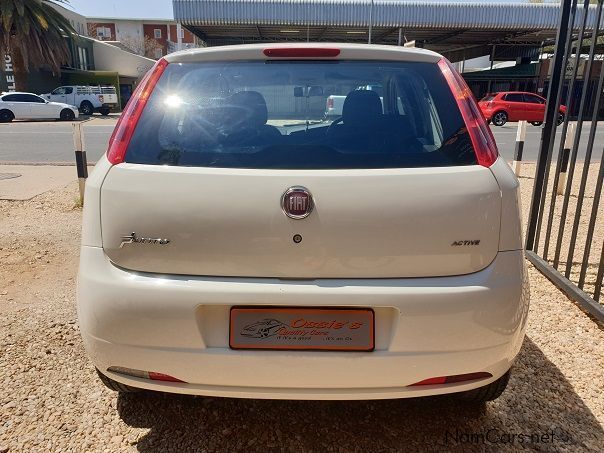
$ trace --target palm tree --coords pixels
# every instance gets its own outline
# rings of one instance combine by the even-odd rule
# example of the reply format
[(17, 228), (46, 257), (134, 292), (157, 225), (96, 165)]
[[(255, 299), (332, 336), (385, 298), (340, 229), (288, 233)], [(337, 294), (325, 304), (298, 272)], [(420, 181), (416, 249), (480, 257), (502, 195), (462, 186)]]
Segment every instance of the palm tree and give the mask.
[[(52, 7), (50, 0), (0, 0), (0, 55), (5, 54), (10, 55), (12, 58), (16, 89), (22, 91), (26, 89), (26, 73), (32, 68), (37, 69), (43, 66), (48, 66), (54, 74), (58, 73), (61, 65), (70, 62), (70, 55), (69, 46), (65, 38), (66, 34), (77, 34), (67, 19)], [(55, 0), (54, 3), (68, 3), (68, 0)]]

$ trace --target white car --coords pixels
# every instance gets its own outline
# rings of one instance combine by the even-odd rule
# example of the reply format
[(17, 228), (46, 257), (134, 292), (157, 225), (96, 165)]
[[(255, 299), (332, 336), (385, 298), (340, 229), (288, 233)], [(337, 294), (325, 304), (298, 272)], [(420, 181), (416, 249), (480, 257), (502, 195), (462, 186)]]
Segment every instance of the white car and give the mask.
[[(177, 52), (160, 59), (139, 86), (117, 124), (106, 155), (100, 159), (87, 182), (78, 286), (78, 317), (84, 344), (105, 385), (122, 392), (140, 389), (211, 396), (290, 399), (379, 399), (455, 393), (472, 402), (498, 398), (508, 382), (509, 372), (523, 342), (529, 302), (519, 211), (518, 179), (498, 153), (494, 139), (465, 83), (444, 57), (427, 50), (341, 43), (228, 46)], [(312, 83), (314, 93), (349, 92), (340, 117), (330, 123), (310, 123), (312, 105), (321, 113), (325, 98), (311, 104), (294, 95)], [(354, 89), (367, 84), (384, 86), (383, 102), (375, 91)]]
[(10, 122), (14, 119), (57, 119), (67, 121), (71, 121), (79, 117), (78, 109), (75, 106), (63, 103), (54, 102), (50, 102), (35, 94), (22, 92), (10, 92), (6, 93), (0, 93), (0, 122)]

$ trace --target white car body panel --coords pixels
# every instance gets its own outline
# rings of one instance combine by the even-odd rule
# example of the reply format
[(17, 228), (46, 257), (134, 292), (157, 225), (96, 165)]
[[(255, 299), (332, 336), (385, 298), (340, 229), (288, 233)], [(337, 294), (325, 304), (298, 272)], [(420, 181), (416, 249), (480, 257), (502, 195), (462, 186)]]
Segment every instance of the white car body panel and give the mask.
[(200, 48), (181, 51), (169, 54), (162, 58), (171, 63), (181, 63), (207, 61), (222, 61), (266, 59), (263, 50), (267, 48), (275, 49), (284, 48), (288, 49), (301, 48), (340, 48), (340, 53), (336, 59), (347, 60), (381, 60), (408, 61), (436, 63), (443, 57), (439, 54), (430, 50), (415, 48), (406, 48), (384, 45), (359, 44), (351, 45), (340, 43), (294, 43), (276, 44), (259, 44), (224, 46)]
[[(135, 387), (178, 393), (231, 397), (297, 399), (369, 399), (414, 397), (471, 390), (493, 382), (508, 372), (523, 343), (529, 304), (529, 291), (522, 247), (518, 182), (502, 157), (488, 168), (477, 165), (441, 167), (345, 170), (267, 170), (111, 163), (103, 156), (87, 180), (77, 296), (79, 325), (86, 349), (95, 366), (110, 379)], [(233, 350), (229, 346), (229, 317), (232, 306), (323, 307), (372, 308), (375, 313), (375, 350), (371, 352), (280, 351)], [(199, 49), (171, 54), (165, 58), (169, 63), (265, 59), (261, 51), (267, 47), (340, 47), (340, 58), (436, 62), (442, 57), (431, 51), (389, 46), (334, 44), (264, 45)], [(315, 210), (304, 220), (288, 219), (280, 209), (280, 197), (289, 186), (305, 185), (314, 196)], [(476, 372), (490, 372), (491, 378), (450, 384), (410, 386), (425, 379)], [(163, 373), (185, 382), (160, 382), (114, 372), (110, 366)], [(170, 238), (165, 245), (122, 244), (123, 236), (135, 231), (141, 236)], [(301, 244), (292, 243), (293, 234), (303, 235)]]
[[(479, 166), (361, 170), (255, 170), (123, 164), (111, 168), (105, 179), (101, 200), (103, 248), (112, 261), (127, 269), (157, 273), (226, 276), (306, 278), (384, 278), (457, 275), (475, 272), (487, 266), (498, 252), (501, 203), (499, 186), (489, 169)], [(313, 195), (316, 205), (312, 214), (303, 221), (292, 220), (283, 215), (279, 197), (291, 186), (306, 186)], [(167, 238), (171, 243), (161, 247), (121, 246), (122, 236), (134, 231), (142, 236)], [(479, 241), (478, 245), (454, 246), (454, 241)], [(302, 234), (303, 240), (299, 245), (292, 242), (293, 234)]]
[[(129, 272), (112, 265), (101, 248), (83, 246), (81, 254), (78, 294), (80, 327), (86, 348), (96, 366), (103, 371), (113, 365), (169, 374), (189, 384), (158, 383), (107, 372), (113, 380), (150, 389), (219, 396), (274, 398), (351, 399), (394, 398), (465, 390), (483, 385), (489, 381), (426, 388), (406, 386), (433, 376), (468, 373), (479, 369), (493, 373), (493, 381), (507, 371), (522, 344), (528, 306), (528, 299), (522, 251), (501, 252), (490, 266), (479, 272), (464, 276), (410, 279), (328, 279), (304, 281), (167, 276)], [(275, 305), (316, 306), (319, 300), (335, 306), (366, 307), (369, 302), (376, 312), (376, 351), (369, 353), (266, 351), (233, 351), (228, 348), (229, 308), (234, 305)]]

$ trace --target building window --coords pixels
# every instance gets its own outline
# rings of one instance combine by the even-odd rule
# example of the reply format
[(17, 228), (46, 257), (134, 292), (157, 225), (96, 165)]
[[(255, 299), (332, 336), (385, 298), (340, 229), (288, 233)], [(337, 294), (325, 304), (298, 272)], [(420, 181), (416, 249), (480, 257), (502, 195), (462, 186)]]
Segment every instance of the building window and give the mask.
[(97, 27), (96, 32), (97, 30), (97, 37), (101, 39), (110, 39), (111, 37), (111, 29), (108, 27)]
[(157, 39), (161, 39), (162, 37), (162, 33), (161, 29), (154, 29), (154, 38)]
[(78, 47), (78, 65), (79, 69), (85, 70), (86, 69), (84, 59), (84, 52), (82, 47)]
[(157, 59), (161, 58), (163, 55), (163, 49), (161, 48), (156, 48), (154, 51), (154, 57)]

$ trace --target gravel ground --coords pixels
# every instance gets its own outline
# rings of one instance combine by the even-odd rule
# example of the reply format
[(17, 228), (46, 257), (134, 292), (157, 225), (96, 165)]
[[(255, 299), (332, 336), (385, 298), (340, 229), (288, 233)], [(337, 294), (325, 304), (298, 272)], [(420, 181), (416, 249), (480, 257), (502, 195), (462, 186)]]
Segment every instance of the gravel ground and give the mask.
[[(101, 386), (83, 350), (76, 320), (74, 287), (76, 274), (81, 212), (75, 205), (77, 190), (76, 185), (44, 194), (26, 202), (0, 201), (0, 401), (0, 452), (63, 451), (337, 451), (494, 451), (527, 448), (542, 451), (604, 451), (604, 331), (531, 267), (532, 302), (527, 337), (506, 392), (496, 401), (479, 408), (463, 406), (447, 398), (360, 402), (297, 402), (186, 397), (151, 393), (119, 396)], [(524, 176), (522, 182), (526, 210), (533, 180)], [(554, 438), (535, 438), (553, 432)], [(517, 435), (533, 435), (532, 441)], [(527, 167), (526, 176), (533, 172)]]

